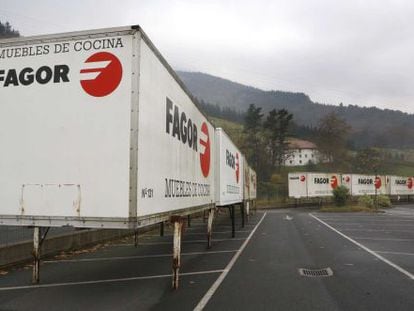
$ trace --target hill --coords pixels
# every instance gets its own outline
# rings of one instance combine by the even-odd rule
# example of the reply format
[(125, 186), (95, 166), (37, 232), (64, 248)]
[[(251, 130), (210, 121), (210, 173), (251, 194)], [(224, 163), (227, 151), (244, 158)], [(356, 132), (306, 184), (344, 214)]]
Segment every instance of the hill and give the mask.
[(374, 146), (392, 148), (414, 148), (414, 135), (409, 134), (414, 128), (414, 115), (395, 110), (381, 109), (374, 107), (361, 107), (353, 105), (345, 106), (337, 106), (317, 103), (312, 101), (309, 96), (303, 93), (297, 93), (278, 91), (266, 91), (255, 88), (203, 73), (177, 71), (180, 77), (194, 95), (205, 102), (240, 112), (245, 112), (250, 104), (262, 107), (265, 112), (275, 108), (280, 109), (284, 108), (293, 113), (295, 124), (306, 126), (316, 126), (320, 118), (333, 111), (346, 120), (352, 127), (351, 144), (357, 148)]

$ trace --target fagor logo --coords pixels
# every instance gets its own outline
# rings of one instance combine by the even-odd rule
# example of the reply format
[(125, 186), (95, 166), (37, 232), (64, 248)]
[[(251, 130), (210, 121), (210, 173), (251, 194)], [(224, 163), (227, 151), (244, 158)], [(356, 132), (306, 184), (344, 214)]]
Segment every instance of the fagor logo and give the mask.
[(108, 52), (99, 52), (92, 55), (86, 60), (84, 65), (80, 72), (82, 80), (80, 81), (81, 85), (85, 92), (94, 97), (103, 97), (112, 93), (120, 84), (122, 77), (122, 64), (116, 56)]
[(236, 153), (236, 182), (239, 183), (240, 167), (239, 159), (239, 155), (240, 154)]
[(240, 167), (239, 158), (239, 154), (236, 152), (235, 156), (233, 153), (226, 149), (226, 165), (235, 170), (235, 172), (236, 182), (239, 183)]
[(338, 180), (336, 176), (332, 176), (330, 182), (331, 188), (334, 189), (338, 186)]
[(211, 155), (211, 143), (207, 123), (203, 122), (201, 125), (201, 132), (199, 140), (200, 146), (200, 150), (198, 150), (198, 130), (197, 126), (192, 119), (187, 117), (186, 113), (183, 111), (168, 98), (166, 98), (166, 133), (178, 139), (182, 143), (187, 146), (195, 152), (199, 152), (200, 166), (203, 176), (208, 177), (210, 169)]
[(381, 178), (377, 176), (376, 178), (375, 176), (375, 180), (374, 184), (376, 189), (379, 189), (381, 187), (382, 183)]
[(208, 177), (210, 168), (210, 152), (211, 154), (210, 145), (210, 140), (207, 123), (203, 122), (201, 129), (202, 136), (200, 139), (200, 144), (204, 150), (200, 151), (200, 163), (202, 172), (204, 177)]

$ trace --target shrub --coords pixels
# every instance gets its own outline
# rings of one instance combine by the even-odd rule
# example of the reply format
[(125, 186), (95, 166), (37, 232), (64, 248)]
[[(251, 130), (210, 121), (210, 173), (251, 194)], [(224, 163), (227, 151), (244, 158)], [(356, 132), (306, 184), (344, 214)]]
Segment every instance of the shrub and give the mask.
[(369, 208), (374, 208), (374, 200), (369, 196), (365, 194), (365, 195), (362, 196), (358, 198), (358, 202), (361, 206)]
[(391, 202), (389, 197), (385, 195), (378, 195), (377, 198), (378, 202), (378, 206), (380, 207), (387, 208), (391, 207)]
[(343, 186), (337, 186), (333, 191), (334, 201), (337, 206), (345, 206), (349, 198), (349, 190), (347, 187)]

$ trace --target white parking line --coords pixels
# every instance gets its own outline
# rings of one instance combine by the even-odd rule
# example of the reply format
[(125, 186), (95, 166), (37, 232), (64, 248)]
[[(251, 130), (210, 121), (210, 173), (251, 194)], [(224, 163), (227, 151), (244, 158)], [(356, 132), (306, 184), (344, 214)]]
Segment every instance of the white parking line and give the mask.
[[(169, 241), (161, 242), (138, 242), (138, 245), (166, 245), (173, 244), (171, 243), (173, 242)], [(213, 239), (212, 242), (232, 241), (238, 241), (245, 240), (245, 238), (230, 238), (228, 239)], [(205, 239), (201, 240), (190, 240), (180, 242), (182, 243), (190, 243), (188, 244), (195, 243), (205, 243), (208, 241)], [(133, 246), (136, 244), (128, 243), (124, 243), (119, 244), (110, 244), (110, 246), (120, 247), (127, 246)]]
[(402, 230), (384, 229), (363, 229), (365, 228), (358, 229), (354, 229), (340, 228), (341, 231), (350, 231), (367, 232), (381, 232), (398, 233), (396, 232), (403, 233), (413, 233), (413, 231), (406, 230)]
[[(57, 287), (70, 286), (83, 285), (98, 284), (107, 283), (124, 282), (140, 280), (146, 280), (164, 278), (172, 277), (172, 274), (165, 274), (163, 275), (144, 276), (138, 277), (120, 278), (114, 279), (110, 279), (90, 281), (77, 282), (57, 283), (36, 285), (18, 286), (4, 287), (0, 287), (0, 291), (9, 291), (16, 290), (33, 289), (46, 288)], [(180, 276), (187, 276), (209, 274), (222, 273), (224, 270), (210, 270), (208, 271), (200, 271), (194, 272), (180, 273)]]
[[(195, 232), (185, 232), (184, 234), (185, 236), (192, 235), (202, 235), (206, 236), (207, 234), (207, 232), (203, 232), (199, 233)], [(212, 234), (229, 234), (233, 232), (231, 231), (215, 231), (217, 232), (212, 232)], [(158, 234), (154, 234), (148, 235), (145, 234), (140, 236), (141, 237), (160, 237), (160, 235)], [(235, 231), (235, 233), (247, 233), (251, 231), (249, 230), (238, 230), (240, 231)], [(171, 237), (174, 235), (170, 234), (166, 234), (162, 237)]]
[[(106, 261), (123, 260), (140, 259), (153, 258), (172, 257), (172, 254), (156, 254), (152, 255), (130, 256), (121, 256), (107, 257), (85, 258), (76, 259), (46, 260), (42, 262), (46, 264), (57, 263), (80, 262), (85, 262)], [(211, 254), (232, 253), (239, 251), (237, 250), (225, 250), (221, 251), (215, 251), (195, 252), (181, 253), (182, 256), (205, 255)]]
[(226, 267), (222, 272), (218, 278), (213, 284), (200, 301), (194, 309), (194, 311), (198, 311), (203, 310), (209, 301), (223, 281), (245, 248), (257, 229), (267, 214), (268, 213), (264, 213), (262, 217), (259, 222), (258, 222), (236, 254), (233, 257)]
[(414, 275), (409, 272), (396, 264), (380, 255), (374, 251), (373, 251), (367, 247), (351, 238), (339, 231), (325, 222), (314, 215), (312, 214), (308, 214), (312, 217), (319, 222), (323, 224), (327, 227), (341, 236), (369, 253), (395, 269), (405, 275), (412, 280), (414, 280)]
[(374, 252), (385, 254), (403, 255), (408, 256), (414, 256), (414, 253), (399, 252), (383, 251), (376, 251)]
[(339, 221), (325, 220), (335, 224), (342, 225), (340, 224), (355, 226), (353, 225), (364, 226), (371, 225), (390, 226), (408, 226), (412, 227), (414, 225), (413, 223), (407, 224), (409, 223), (393, 223), (385, 222), (387, 223), (373, 222), (361, 222), (355, 223), (344, 221)]
[(414, 239), (409, 239), (387, 238), (380, 238), (362, 237), (355, 237), (353, 236), (350, 238), (360, 240), (365, 240), (382, 241), (386, 241), (403, 242), (409, 242), (414, 241)]

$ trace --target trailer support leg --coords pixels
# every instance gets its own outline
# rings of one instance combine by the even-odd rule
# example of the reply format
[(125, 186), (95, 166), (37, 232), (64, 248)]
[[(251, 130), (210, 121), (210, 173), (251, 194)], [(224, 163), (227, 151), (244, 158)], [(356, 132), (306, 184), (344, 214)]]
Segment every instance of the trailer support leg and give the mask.
[(191, 214), (187, 215), (187, 226), (190, 227), (191, 227), (191, 215), (189, 215)]
[(240, 205), (241, 219), (242, 223), (241, 224), (243, 229), (245, 226), (245, 214), (244, 205), (242, 202)]
[(215, 212), (214, 208), (212, 208), (210, 209), (209, 210), (208, 222), (207, 227), (207, 248), (209, 249), (211, 248), (212, 240), (212, 227), (214, 218), (214, 214)]
[(41, 248), (42, 244), (45, 239), (50, 228), (48, 227), (45, 232), (43, 236), (42, 237), (41, 231), (41, 227), (34, 227), (33, 246), (33, 252), (34, 262), (32, 276), (32, 283), (34, 284), (38, 284), (40, 280), (40, 268)]
[(160, 236), (163, 237), (164, 235), (164, 222), (161, 222), (160, 225)]
[(245, 203), (246, 213), (246, 217), (247, 223), (249, 223), (250, 213), (250, 208), (249, 201), (245, 201), (244, 205)]
[(138, 246), (138, 235), (139, 231), (138, 233), (138, 228), (135, 228), (134, 231), (134, 245), (136, 249)]
[(232, 238), (236, 237), (235, 236), (235, 209), (234, 205), (230, 206), (229, 207), (230, 214), (232, 226)]
[(173, 289), (177, 289), (179, 284), (179, 273), (181, 257), (181, 244), (182, 232), (183, 222), (181, 217), (179, 216), (174, 216), (170, 218), (173, 225), (173, 266), (172, 264), (173, 272), (172, 287)]

